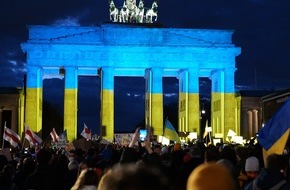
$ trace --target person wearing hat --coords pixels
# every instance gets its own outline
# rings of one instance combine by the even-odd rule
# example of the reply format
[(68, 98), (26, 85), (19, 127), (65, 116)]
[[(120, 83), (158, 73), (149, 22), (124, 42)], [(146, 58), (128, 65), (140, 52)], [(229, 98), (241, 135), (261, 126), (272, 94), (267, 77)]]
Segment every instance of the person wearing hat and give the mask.
[(245, 168), (246, 176), (247, 174), (248, 178), (252, 179), (252, 180), (256, 178), (259, 173), (260, 169), (259, 162), (258, 158), (257, 158), (253, 156), (251, 157), (250, 157), (246, 159)]
[(248, 158), (247, 157), (245, 164), (244, 170), (240, 172), (240, 176), (238, 178), (240, 189), (242, 190), (255, 179), (258, 175), (260, 171), (260, 166), (258, 158), (254, 157), (256, 156), (252, 156)]
[(235, 181), (228, 168), (221, 164), (218, 164), (214, 162), (210, 162), (208, 163), (204, 163), (195, 168), (190, 175), (187, 182), (187, 186), (186, 190), (236, 190), (237, 188)]
[(289, 190), (290, 188), (290, 184), (287, 180), (286, 175), (286, 171), (289, 166), (289, 159), (288, 155), (284, 155), (272, 154), (267, 157), (265, 165), (265, 168), (262, 168), (262, 169), (257, 177), (249, 184), (245, 187), (245, 190), (258, 190), (256, 189), (265, 190)]

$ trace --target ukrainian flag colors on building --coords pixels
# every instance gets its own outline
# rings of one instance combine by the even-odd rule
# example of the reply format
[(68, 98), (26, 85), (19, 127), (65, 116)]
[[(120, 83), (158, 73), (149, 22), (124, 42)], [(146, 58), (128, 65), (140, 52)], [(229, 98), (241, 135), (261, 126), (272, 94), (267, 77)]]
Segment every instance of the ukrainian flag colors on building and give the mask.
[(237, 117), (238, 113), (234, 87), (235, 59), (240, 53), (240, 48), (232, 44), (233, 30), (194, 29), (163, 28), (158, 25), (132, 25), (113, 23), (108, 23), (97, 27), (63, 26), (29, 26), (29, 40), (21, 45), (22, 50), (27, 54), (27, 83), (25, 123), (29, 125), (33, 131), (39, 132), (42, 128), (42, 80), (44, 75), (57, 76), (61, 75), (65, 79), (64, 100), (64, 128), (67, 132), (69, 141), (76, 139), (78, 124), (78, 76), (97, 76), (101, 77), (100, 124), (95, 126), (100, 128), (102, 137), (112, 141), (114, 137), (114, 100), (114, 77), (145, 77), (146, 89), (145, 102), (145, 127), (153, 127), (154, 135), (163, 135), (163, 77), (175, 77), (179, 79), (179, 89), (178, 128), (180, 132), (195, 132), (200, 133), (199, 78), (203, 76), (212, 80), (212, 120), (213, 134), (227, 131), (231, 129), (238, 132), (239, 122)]

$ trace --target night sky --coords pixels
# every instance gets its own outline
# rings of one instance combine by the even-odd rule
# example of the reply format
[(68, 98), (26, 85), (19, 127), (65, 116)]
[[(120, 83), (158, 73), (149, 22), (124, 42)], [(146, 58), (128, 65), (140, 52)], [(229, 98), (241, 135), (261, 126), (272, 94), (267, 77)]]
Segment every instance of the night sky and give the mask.
[[(158, 15), (158, 21), (163, 27), (208, 29), (233, 29), (235, 32), (233, 36), (233, 43), (241, 48), (242, 52), (236, 59), (237, 70), (235, 74), (236, 90), (275, 90), (288, 89), (290, 85), (290, 0), (159, 0)], [(27, 25), (49, 25), (98, 26), (105, 22), (109, 22), (109, 11), (108, 0), (31, 0), (27, 1), (21, 0), (0, 0), (0, 11), (0, 87), (23, 87), (23, 77), (26, 72), (25, 65), (26, 58), (20, 47), (20, 43), (27, 41)], [(115, 85), (115, 97), (119, 100), (115, 102), (115, 115), (119, 129), (125, 128), (133, 129), (144, 117), (144, 89), (145, 83), (144, 78), (132, 78), (117, 78)], [(88, 127), (98, 125), (99, 119), (99, 79), (95, 77), (88, 80), (84, 78), (79, 78), (79, 96), (80, 100), (79, 107), (79, 125), (85, 121)], [(56, 94), (62, 94), (63, 80), (44, 80), (44, 99), (50, 101), (55, 99)], [(173, 78), (164, 80), (164, 99), (166, 105), (177, 102), (178, 93), (177, 80)], [(207, 81), (201, 81), (201, 91), (205, 92), (209, 89)], [(119, 7), (123, 5), (123, 0), (115, 0), (115, 4)], [(144, 0), (145, 6), (150, 7), (153, 0)], [(87, 109), (92, 105), (96, 105), (96, 109)], [(57, 108), (63, 106), (56, 103)], [(138, 113), (135, 117), (132, 113)]]

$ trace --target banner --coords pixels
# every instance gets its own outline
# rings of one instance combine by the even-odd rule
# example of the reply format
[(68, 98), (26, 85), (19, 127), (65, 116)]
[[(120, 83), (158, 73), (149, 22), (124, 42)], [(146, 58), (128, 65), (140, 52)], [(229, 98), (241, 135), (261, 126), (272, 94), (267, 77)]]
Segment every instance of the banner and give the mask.
[(115, 134), (114, 136), (116, 144), (124, 146), (130, 145), (129, 144), (132, 140), (133, 134), (135, 133), (122, 133), (120, 134)]

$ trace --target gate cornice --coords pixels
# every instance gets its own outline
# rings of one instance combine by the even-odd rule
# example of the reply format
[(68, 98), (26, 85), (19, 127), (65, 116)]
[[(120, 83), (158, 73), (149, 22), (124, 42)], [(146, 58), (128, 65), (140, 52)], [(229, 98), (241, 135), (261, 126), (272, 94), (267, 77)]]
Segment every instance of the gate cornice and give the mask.
[(114, 24), (106, 24), (99, 27), (86, 27), (72, 26), (68, 27), (50, 26), (28, 26), (29, 32), (29, 39), (27, 43), (54, 44), (89, 44), (118, 45), (127, 45), (150, 46), (194, 46), (229, 47), (235, 47), (232, 43), (232, 38), (233, 30), (198, 29), (165, 28), (151, 28), (139, 26), (140, 27)]

